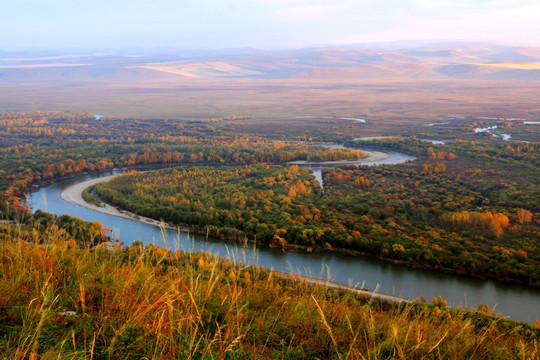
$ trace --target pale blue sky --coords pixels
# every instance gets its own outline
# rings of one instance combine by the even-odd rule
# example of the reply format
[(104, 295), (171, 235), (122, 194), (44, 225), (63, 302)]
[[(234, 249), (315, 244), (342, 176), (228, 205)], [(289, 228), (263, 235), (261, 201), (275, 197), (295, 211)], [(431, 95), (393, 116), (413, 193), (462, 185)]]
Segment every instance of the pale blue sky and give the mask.
[(297, 0), (46, 0), (0, 0), (2, 4), (0, 14), (0, 50), (57, 49), (67, 48), (90, 49), (128, 47), (155, 48), (159, 47), (204, 48), (256, 47), (269, 49), (298, 47), (314, 45), (378, 42), (406, 40), (479, 41), (525, 44), (540, 46), (540, 0)]

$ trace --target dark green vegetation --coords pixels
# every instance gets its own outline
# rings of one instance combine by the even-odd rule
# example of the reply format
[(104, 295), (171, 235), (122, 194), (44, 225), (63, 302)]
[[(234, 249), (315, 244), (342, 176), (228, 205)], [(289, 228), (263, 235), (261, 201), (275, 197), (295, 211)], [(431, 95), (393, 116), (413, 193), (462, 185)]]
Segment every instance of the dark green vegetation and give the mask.
[[(65, 215), (58, 217), (38, 211), (32, 215), (18, 197), (43, 184), (75, 176), (120, 167), (128, 168), (190, 166), (140, 174), (130, 174), (115, 180), (126, 193), (120, 196), (117, 189), (102, 189), (102, 196), (140, 213), (195, 227), (216, 236), (256, 239), (272, 246), (291, 248), (294, 243), (315, 249), (359, 250), (379, 257), (425, 267), (538, 285), (538, 149), (537, 134), (523, 124), (516, 124), (527, 144), (502, 142), (472, 131), (477, 120), (430, 128), (411, 125), (380, 128), (375, 124), (361, 124), (336, 118), (308, 121), (297, 119), (275, 122), (241, 116), (212, 120), (129, 120), (106, 118), (97, 121), (89, 113), (0, 113), (0, 353), (7, 358), (223, 358), (465, 358), (535, 358), (539, 328), (495, 318), (482, 307), (475, 312), (447, 309), (444, 302), (398, 306), (371, 304), (350, 294), (282, 279), (262, 269), (241, 267), (205, 254), (170, 253), (162, 248), (133, 246), (124, 253), (87, 249), (109, 239), (103, 226)], [(330, 140), (344, 142), (357, 136), (384, 133), (428, 134), (436, 138), (477, 140), (437, 146), (408, 137), (369, 143), (418, 155), (418, 161), (397, 166), (347, 167), (324, 172), (325, 194), (305, 168), (284, 165), (289, 160), (358, 158), (361, 153), (327, 149), (289, 141)], [(260, 134), (254, 134), (257, 123), (265, 123)], [(120, 184), (128, 178), (138, 179), (136, 184)]]
[(413, 139), (391, 138), (371, 141), (371, 144), (414, 153), (420, 157), (419, 161), (400, 165), (345, 167), (324, 171), (325, 194), (306, 168), (294, 166), (207, 167), (166, 169), (153, 172), (128, 174), (95, 186), (98, 195), (105, 201), (135, 213), (180, 225), (191, 226), (210, 235), (236, 239), (246, 238), (275, 247), (298, 245), (309, 248), (354, 250), (420, 267), (540, 286), (540, 240), (538, 223), (533, 221), (533, 213), (540, 212), (538, 180), (540, 176), (538, 162), (538, 145), (522, 144), (500, 146), (463, 142), (438, 147)]
[(105, 250), (101, 247), (92, 252), (80, 248), (60, 231), (52, 231), (48, 238), (19, 236), (18, 241), (4, 240), (0, 242), (0, 354), (7, 359), (138, 359), (142, 358), (171, 359), (392, 359), (533, 359), (539, 354), (535, 344), (540, 332), (537, 327), (505, 321), (492, 315), (482, 306), (472, 311), (448, 309), (443, 301), (438, 300), (433, 304), (416, 303), (397, 306), (373, 303), (347, 292), (333, 290), (283, 278), (263, 269), (236, 265), (203, 253), (189, 254), (134, 244), (125, 252)]

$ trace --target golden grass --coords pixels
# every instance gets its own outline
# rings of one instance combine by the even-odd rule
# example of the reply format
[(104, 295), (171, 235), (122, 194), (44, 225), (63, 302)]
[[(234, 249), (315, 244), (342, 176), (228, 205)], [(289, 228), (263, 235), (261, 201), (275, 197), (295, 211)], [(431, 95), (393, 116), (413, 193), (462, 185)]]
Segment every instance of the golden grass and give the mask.
[(533, 359), (538, 356), (537, 345), (538, 331), (528, 326), (504, 321), (484, 313), (447, 309), (443, 301), (430, 305), (421, 304), (401, 305), (378, 304), (349, 293), (280, 278), (263, 268), (241, 266), (205, 253), (189, 254), (169, 251), (155, 246), (132, 246), (125, 252), (103, 250), (90, 251), (77, 248), (74, 243), (62, 240), (61, 235), (52, 237), (49, 245), (23, 241), (0, 241), (0, 353), (2, 358), (17, 359), (66, 359), (70, 358), (103, 359), (272, 359), (276, 358), (299, 359), (309, 358), (342, 359), (459, 359), (468, 358)]

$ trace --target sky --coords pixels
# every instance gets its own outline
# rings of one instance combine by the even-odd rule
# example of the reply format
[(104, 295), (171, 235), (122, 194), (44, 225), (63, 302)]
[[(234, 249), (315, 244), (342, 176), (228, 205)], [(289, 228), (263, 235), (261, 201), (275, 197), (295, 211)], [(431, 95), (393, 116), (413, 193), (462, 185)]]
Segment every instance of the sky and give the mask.
[(75, 49), (152, 48), (170, 47), (183, 49), (234, 48), (254, 47), (264, 49), (285, 49), (318, 45), (347, 44), (399, 41), (467, 41), (540, 46), (540, 0), (152, 0), (0, 0), (2, 4), (0, 15), (0, 51)]

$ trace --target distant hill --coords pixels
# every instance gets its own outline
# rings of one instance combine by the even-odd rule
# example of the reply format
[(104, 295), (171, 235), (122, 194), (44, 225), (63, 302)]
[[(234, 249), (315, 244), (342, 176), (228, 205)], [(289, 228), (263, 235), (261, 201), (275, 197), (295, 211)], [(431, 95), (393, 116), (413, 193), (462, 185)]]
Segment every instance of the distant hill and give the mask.
[[(539, 106), (532, 100), (540, 89), (540, 48), (483, 44), (451, 43), (413, 46), (398, 43), (366, 45), (334, 46), (278, 51), (250, 49), (180, 51), (175, 49), (143, 50), (129, 49), (112, 52), (76, 53), (0, 53), (0, 90), (5, 95), (0, 100), (0, 110), (33, 110), (38, 109), (96, 111), (118, 116), (171, 117), (198, 115), (221, 116), (225, 113), (274, 114), (288, 115), (296, 109), (293, 100), (312, 115), (359, 112), (382, 118), (391, 117), (466, 115), (480, 115), (492, 107), (509, 109), (500, 116), (540, 116)], [(471, 106), (475, 97), (482, 106)], [(384, 82), (384, 94), (379, 90)], [(520, 109), (514, 107), (519, 99)]]
[[(332, 69), (339, 74), (341, 68), (346, 68), (348, 73), (362, 73), (367, 69), (377, 69), (377, 73), (403, 77), (418, 75), (418, 67), (412, 66), (420, 64), (431, 72), (422, 71), (423, 75), (435, 77), (440, 73), (448, 78), (474, 77), (478, 76), (490, 79), (521, 80), (530, 75), (532, 70), (540, 70), (540, 49), (519, 47), (483, 46), (464, 45), (454, 48), (443, 48), (439, 46), (423, 47), (415, 49), (392, 50), (360, 49), (354, 46), (333, 47), (284, 51), (264, 51), (249, 49), (238, 51), (178, 52), (164, 53), (102, 54), (64, 54), (44, 56), (40, 54), (16, 54), (4, 53), (0, 61), (0, 78), (7, 81), (25, 81), (29, 79), (40, 80), (58, 79), (66, 81), (92, 81), (99, 78), (107, 80), (144, 81), (151, 76), (158, 80), (163, 78), (160, 73), (166, 73), (167, 77), (210, 78), (232, 77), (237, 78), (286, 78), (300, 73), (319, 74), (324, 77), (329, 76), (329, 71), (318, 71), (322, 69)], [(485, 66), (498, 65), (497, 69), (486, 70)], [(514, 70), (504, 72), (504, 77), (497, 74), (507, 69)]]

